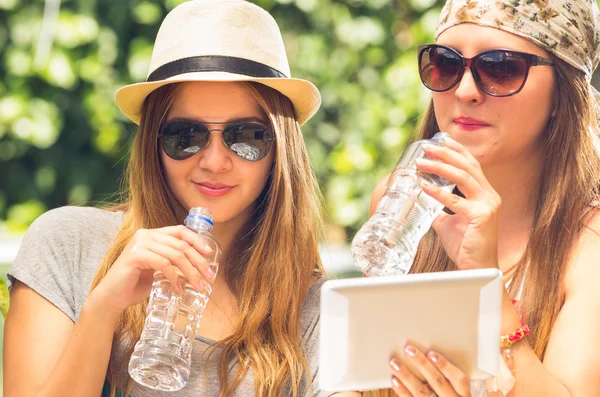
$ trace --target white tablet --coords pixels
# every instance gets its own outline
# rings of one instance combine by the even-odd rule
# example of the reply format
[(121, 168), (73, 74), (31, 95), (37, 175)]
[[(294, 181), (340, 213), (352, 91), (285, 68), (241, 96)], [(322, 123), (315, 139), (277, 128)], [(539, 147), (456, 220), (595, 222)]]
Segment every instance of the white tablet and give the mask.
[[(496, 269), (481, 269), (395, 276), (330, 280), (324, 283), (321, 289), (320, 346), (320, 388), (330, 391), (368, 390), (391, 387), (391, 373), (388, 362), (392, 352), (396, 352), (398, 357), (403, 358), (403, 347), (409, 341), (423, 351), (434, 350), (441, 353), (465, 372), (471, 380), (481, 380), (496, 375), (499, 366), (502, 287), (502, 273)], [(411, 367), (410, 363), (402, 360), (405, 365)]]

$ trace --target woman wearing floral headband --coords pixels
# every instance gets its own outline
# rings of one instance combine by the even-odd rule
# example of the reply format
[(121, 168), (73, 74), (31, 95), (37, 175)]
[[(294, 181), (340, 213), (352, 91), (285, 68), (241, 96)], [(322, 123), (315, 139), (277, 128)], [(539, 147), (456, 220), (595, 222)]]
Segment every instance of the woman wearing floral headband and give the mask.
[[(499, 376), (486, 384), (490, 396), (600, 396), (600, 265), (600, 213), (597, 208), (600, 180), (598, 105), (590, 79), (600, 57), (600, 18), (596, 0), (449, 0), (443, 9), (434, 44), (419, 47), (419, 71), (423, 83), (434, 93), (417, 138), (427, 138), (439, 131), (448, 131), (453, 138), (446, 147), (432, 146), (426, 150), (428, 156), (443, 162), (424, 160), (418, 164), (420, 171), (437, 174), (455, 182), (464, 198), (424, 184), (422, 189), (456, 213), (440, 215), (421, 245), (411, 272), (422, 272), (493, 267), (504, 271), (506, 286), (503, 302), (502, 333), (503, 359)], [(393, 356), (390, 361), (393, 390), (397, 396), (472, 396), (466, 376), (436, 351), (421, 351), (408, 344), (403, 352), (427, 382), (422, 382)], [(377, 187), (372, 198), (372, 211), (384, 191), (387, 177)]]

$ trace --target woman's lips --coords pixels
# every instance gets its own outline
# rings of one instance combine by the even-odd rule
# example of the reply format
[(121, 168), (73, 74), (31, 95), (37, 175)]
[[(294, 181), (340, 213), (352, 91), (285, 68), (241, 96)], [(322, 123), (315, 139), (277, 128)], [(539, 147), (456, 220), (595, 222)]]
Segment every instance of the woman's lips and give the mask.
[(216, 197), (223, 196), (229, 193), (234, 187), (234, 186), (223, 185), (217, 184), (199, 183), (195, 183), (198, 190), (204, 194), (211, 197)]
[(453, 120), (456, 125), (462, 130), (468, 131), (472, 131), (480, 129), (489, 126), (489, 124), (485, 122), (478, 120), (466, 117), (458, 117)]

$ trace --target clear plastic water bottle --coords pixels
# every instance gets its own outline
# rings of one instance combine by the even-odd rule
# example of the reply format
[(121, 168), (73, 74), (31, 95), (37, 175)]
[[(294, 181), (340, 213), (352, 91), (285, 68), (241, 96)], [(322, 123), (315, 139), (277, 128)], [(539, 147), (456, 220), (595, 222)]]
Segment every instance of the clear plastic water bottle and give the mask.
[(415, 159), (426, 157), (422, 148), (423, 144), (443, 145), (445, 139), (451, 137), (446, 132), (439, 132), (432, 139), (416, 141), (407, 147), (389, 178), (384, 196), (378, 202), (376, 212), (362, 227), (353, 239), (351, 250), (355, 265), (366, 275), (371, 276), (402, 275), (408, 273), (415, 257), (417, 247), (421, 239), (431, 226), (432, 222), (443, 209), (443, 205), (422, 191), (420, 184), (423, 178), (447, 191), (452, 191), (455, 185), (436, 175), (422, 173), (416, 169)]
[[(164, 391), (179, 391), (188, 381), (190, 372), (192, 344), (204, 310), (212, 290), (210, 283), (205, 282), (202, 290), (196, 290), (180, 272), (181, 284), (184, 290), (183, 294), (176, 292), (170, 283), (161, 272), (157, 272), (154, 277), (144, 329), (131, 357), (128, 368), (130, 376), (137, 382), (149, 388)], [(213, 250), (211, 256), (206, 258), (216, 275), (221, 248), (211, 233), (213, 223), (211, 214), (207, 209), (200, 207), (193, 207), (184, 222), (187, 227), (202, 235)]]

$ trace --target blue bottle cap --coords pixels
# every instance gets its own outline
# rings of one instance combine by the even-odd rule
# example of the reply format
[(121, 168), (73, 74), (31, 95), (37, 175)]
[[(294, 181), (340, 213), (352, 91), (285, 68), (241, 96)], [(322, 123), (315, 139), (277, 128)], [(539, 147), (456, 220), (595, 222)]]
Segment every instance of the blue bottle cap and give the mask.
[(209, 218), (204, 216), (198, 215), (190, 214), (188, 215), (187, 215), (186, 219), (190, 218), (191, 219), (202, 220), (208, 223), (212, 226), (213, 225), (213, 221)]

